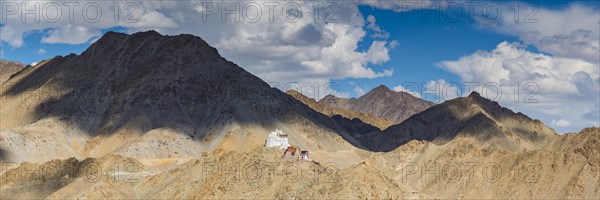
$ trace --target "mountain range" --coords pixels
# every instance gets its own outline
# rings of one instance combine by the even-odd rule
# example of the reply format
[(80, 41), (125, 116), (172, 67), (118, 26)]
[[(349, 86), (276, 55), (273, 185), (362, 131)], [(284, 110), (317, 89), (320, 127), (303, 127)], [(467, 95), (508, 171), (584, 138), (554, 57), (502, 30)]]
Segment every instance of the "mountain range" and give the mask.
[(399, 92), (393, 91), (384, 85), (380, 85), (357, 99), (355, 98), (348, 99), (336, 97), (332, 95), (327, 95), (318, 102), (328, 107), (347, 110), (369, 114), (381, 118), (386, 119), (392, 122), (392, 124), (397, 124), (402, 122), (414, 114), (421, 112), (436, 104), (416, 97), (406, 92)]
[[(294, 90), (289, 90), (291, 91), (287, 91), (287, 94), (293, 97), (315, 110), (322, 113), (335, 119), (349, 119), (366, 123), (367, 124), (376, 127), (381, 130), (393, 125), (393, 122), (387, 119), (378, 117), (368, 113), (361, 112), (343, 109), (331, 107), (306, 96), (299, 92)], [(373, 130), (361, 131), (362, 132), (366, 132), (375, 131), (374, 128)]]
[[(572, 133), (560, 135), (540, 121), (504, 107), (475, 93), (437, 104), (381, 86), (356, 99), (350, 99), (327, 96), (317, 101), (294, 91), (282, 92), (220, 55), (218, 51), (199, 37), (191, 35), (165, 36), (153, 31), (130, 34), (108, 32), (79, 55), (57, 56), (34, 65), (7, 71), (9, 79), (2, 84), (0, 107), (0, 161), (14, 164), (0, 170), (0, 192), (4, 198), (262, 198), (579, 198), (594, 198), (600, 196), (600, 128), (586, 128), (578, 134)], [(310, 152), (311, 161), (284, 160), (281, 150), (263, 147), (267, 134), (276, 129), (284, 130), (293, 145)], [(459, 176), (462, 181), (448, 181), (444, 169), (453, 164), (477, 163), (479, 172), (472, 176)], [(95, 166), (98, 170), (112, 172), (99, 174), (94, 181), (89, 181), (89, 168)], [(492, 182), (486, 180), (490, 163), (498, 167)], [(18, 177), (24, 169), (42, 171), (34, 176)], [(248, 176), (248, 166), (260, 176)], [(50, 166), (57, 170), (42, 170)]]

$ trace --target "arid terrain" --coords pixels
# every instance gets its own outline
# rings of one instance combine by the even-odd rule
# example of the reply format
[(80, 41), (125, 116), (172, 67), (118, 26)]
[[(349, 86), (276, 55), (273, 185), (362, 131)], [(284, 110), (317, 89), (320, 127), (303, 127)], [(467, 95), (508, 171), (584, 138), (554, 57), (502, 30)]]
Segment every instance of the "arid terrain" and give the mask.
[(0, 61), (0, 83), (3, 83), (10, 78), (10, 76), (16, 73), (22, 69), (22, 68), (26, 66), (21, 63), (2, 60), (1, 60)]
[[(558, 133), (541, 121), (513, 111), (476, 93), (437, 104), (381, 86), (358, 98), (349, 99), (327, 96), (318, 101), (295, 91), (280, 91), (219, 54), (218, 50), (210, 46), (202, 38), (191, 35), (165, 36), (153, 31), (130, 34), (108, 32), (80, 55), (58, 56), (27, 67), (8, 67), (10, 62), (1, 61), (0, 132), (0, 199), (235, 199), (508, 199), (565, 199), (600, 199), (600, 127), (585, 128), (578, 133)], [(268, 134), (277, 129), (287, 133), (290, 145), (309, 151), (310, 160), (302, 160), (295, 156), (283, 155), (283, 149), (264, 147)]]

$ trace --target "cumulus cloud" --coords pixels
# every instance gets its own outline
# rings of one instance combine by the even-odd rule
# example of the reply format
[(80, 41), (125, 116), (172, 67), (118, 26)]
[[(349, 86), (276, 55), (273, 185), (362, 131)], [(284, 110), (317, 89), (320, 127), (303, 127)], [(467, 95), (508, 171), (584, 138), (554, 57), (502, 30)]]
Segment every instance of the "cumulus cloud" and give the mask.
[(67, 25), (55, 28), (51, 28), (43, 38), (42, 36), (41, 42), (46, 43), (54, 44), (58, 43), (65, 44), (79, 44), (88, 42), (91, 38), (95, 37), (99, 37), (101, 35), (101, 31), (97, 29), (93, 29), (82, 26), (67, 24)]
[(460, 76), (462, 80), (466, 82), (477, 81), (484, 83), (489, 83), (493, 82), (502, 85), (509, 85), (515, 82), (535, 82), (540, 88), (540, 93), (548, 94), (553, 93), (560, 93), (574, 95), (590, 92), (585, 90), (585, 88), (594, 88), (593, 80), (598, 79), (598, 64), (587, 62), (582, 60), (556, 57), (528, 51), (519, 43), (500, 42), (492, 52), (484, 51), (479, 51), (471, 55), (462, 57), (455, 61), (443, 61), (438, 65), (442, 68)]
[(385, 39), (389, 38), (390, 34), (384, 30), (378, 25), (377, 25), (375, 17), (373, 15), (369, 15), (367, 18), (367, 23), (368, 21), (367, 28), (373, 32), (371, 35), (371, 37), (376, 38), (380, 38)]
[(393, 49), (400, 43), (396, 40), (392, 40), (388, 45), (389, 49)]
[(354, 89), (354, 93), (355, 92), (357, 96), (361, 96), (365, 94), (365, 93), (364, 89), (358, 86), (357, 85)]
[(177, 25), (174, 20), (157, 11), (150, 11), (143, 14), (131, 24), (130, 22), (128, 28), (135, 29), (133, 30), (140, 29), (138, 30), (154, 29), (158, 29), (158, 30), (166, 28), (177, 28)]
[(43, 55), (47, 53), (46, 52), (44, 49), (40, 49), (35, 52), (39, 55)]
[(347, 92), (338, 92), (334, 94), (331, 94), (339, 98), (350, 98), (350, 94)]
[(557, 119), (563, 119), (550, 124), (562, 130), (575, 131), (574, 127), (599, 126), (600, 119), (587, 117), (584, 113), (600, 112), (596, 106), (600, 100), (600, 75), (598, 63), (593, 63), (580, 59), (565, 58), (531, 52), (523, 48), (524, 44), (518, 43), (500, 42), (493, 51), (479, 51), (452, 61), (443, 61), (437, 65), (442, 68), (459, 76), (464, 84), (469, 83), (484, 96), (501, 102), (501, 104), (525, 113), (532, 113), (534, 117), (549, 121)]
[(448, 100), (456, 98), (462, 96), (463, 94), (460, 83), (448, 82), (446, 80), (442, 79), (437, 79), (439, 80), (433, 80), (426, 82), (425, 87), (425, 91), (423, 91), (423, 95), (432, 94), (434, 98), (434, 102), (439, 102)]
[(415, 10), (420, 9), (432, 9), (444, 7), (449, 3), (445, 0), (431, 0), (409, 1), (401, 1), (379, 0), (366, 0), (361, 2), (361, 4), (368, 5), (376, 8), (395, 11), (396, 12), (403, 12)]
[[(391, 89), (397, 92), (405, 92), (410, 94), (416, 97), (421, 98), (421, 94), (417, 91), (414, 91), (406, 89), (404, 86), (400, 85), (397, 86)], [(415, 89), (417, 89), (416, 87)]]
[(19, 47), (23, 46), (24, 42), (22, 36), (23, 34), (24, 33), (11, 27), (4, 25), (6, 26), (0, 27), (0, 35), (2, 35), (2, 37), (0, 37), (1, 42), (6, 42), (11, 46), (15, 47)]
[(594, 33), (593, 31), (579, 29), (567, 34), (562, 34), (542, 37), (536, 32), (523, 35), (521, 38), (526, 42), (534, 45), (543, 51), (551, 53), (555, 56), (578, 59), (582, 59), (591, 62), (600, 62), (600, 56), (598, 52), (600, 52), (600, 35), (598, 32)]
[(559, 127), (567, 127), (571, 125), (572, 124), (568, 121), (563, 119), (561, 119), (557, 121), (556, 120), (552, 120), (551, 123), (553, 125)]
[(600, 11), (592, 7), (578, 4), (572, 4), (568, 7), (561, 10), (540, 8), (535, 15), (535, 20), (525, 24), (523, 19), (516, 21), (514, 15), (504, 15), (500, 23), (493, 27), (497, 31), (505, 34), (519, 36), (522, 41), (526, 44), (533, 45), (542, 51), (546, 52), (559, 57), (581, 59), (590, 62), (600, 62), (599, 48), (600, 42)]
[(387, 42), (383, 41), (374, 41), (371, 45), (371, 46), (368, 50), (366, 56), (367, 62), (375, 64), (381, 64), (390, 60), (388, 47), (386, 47)]

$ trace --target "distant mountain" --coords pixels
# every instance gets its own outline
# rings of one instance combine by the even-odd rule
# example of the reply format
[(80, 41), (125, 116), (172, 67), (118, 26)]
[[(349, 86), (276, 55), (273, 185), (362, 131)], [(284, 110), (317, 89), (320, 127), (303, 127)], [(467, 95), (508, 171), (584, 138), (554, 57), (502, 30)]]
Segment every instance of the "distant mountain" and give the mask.
[(364, 135), (359, 139), (367, 146), (376, 151), (389, 151), (412, 140), (421, 140), (432, 141), (438, 144), (443, 144), (457, 137), (472, 137), (485, 144), (505, 149), (538, 149), (558, 136), (554, 130), (544, 125), (541, 121), (532, 119), (521, 113), (516, 113), (509, 109), (501, 106), (498, 103), (482, 97), (477, 92), (473, 92), (467, 97), (456, 98), (434, 106), (409, 118), (400, 124), (392, 126), (380, 133), (375, 133)]
[(394, 124), (392, 121), (382, 118), (366, 113), (349, 110), (342, 109), (338, 108), (330, 107), (326, 105), (322, 102), (318, 102), (314, 99), (307, 97), (299, 92), (294, 90), (289, 90), (291, 91), (287, 91), (287, 94), (293, 97), (315, 110), (329, 116), (333, 117), (337, 115), (340, 117), (342, 117), (353, 120), (359, 120), (363, 122), (374, 126), (382, 130)]
[(393, 124), (397, 124), (405, 120), (415, 114), (421, 112), (435, 104), (431, 102), (415, 97), (405, 92), (396, 92), (383, 85), (375, 88), (366, 94), (357, 99), (353, 98), (352, 99), (340, 98), (330, 95), (326, 96), (318, 102), (326, 107), (353, 111), (368, 114), (373, 116), (391, 121)]
[(21, 70), (22, 70), (25, 65), (21, 63), (17, 62), (8, 61), (4, 60), (0, 60), (0, 84), (5, 82), (6, 81), (14, 74)]

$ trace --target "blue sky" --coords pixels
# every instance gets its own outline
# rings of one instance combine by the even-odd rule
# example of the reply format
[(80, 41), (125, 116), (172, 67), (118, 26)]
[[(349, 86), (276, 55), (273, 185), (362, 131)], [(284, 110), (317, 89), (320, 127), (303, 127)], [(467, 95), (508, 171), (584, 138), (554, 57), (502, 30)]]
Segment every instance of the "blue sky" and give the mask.
[[(392, 86), (396, 85), (402, 82), (414, 82), (419, 83), (435, 79), (444, 79), (450, 82), (460, 82), (460, 78), (449, 72), (436, 67), (435, 63), (445, 60), (453, 59), (470, 54), (478, 50), (491, 50), (501, 41), (518, 41), (518, 37), (505, 35), (490, 31), (477, 29), (476, 24), (472, 22), (467, 18), (463, 18), (456, 23), (452, 23), (442, 22), (436, 23), (433, 17), (426, 18), (426, 22), (424, 24), (418, 10), (408, 13), (407, 21), (395, 20), (382, 21), (378, 24), (390, 33), (390, 38), (399, 42), (399, 45), (390, 52), (392, 59), (381, 67), (383, 68), (392, 67), (395, 71), (394, 75), (389, 77), (381, 78), (376, 82), (371, 80), (359, 79), (352, 80), (368, 88), (374, 88), (381, 84)], [(372, 15), (377, 19), (401, 19), (404, 14), (386, 10), (381, 10), (366, 6), (361, 6), (361, 11), (365, 16)], [(362, 48), (369, 48), (363, 44), (368, 44), (373, 41), (368, 39), (363, 42)]]
[[(30, 64), (58, 55), (79, 54), (104, 33), (110, 30), (130, 33), (153, 29), (165, 34), (189, 33), (200, 36), (219, 49), (222, 55), (269, 82), (280, 82), (280, 88), (287, 83), (296, 81), (307, 96), (320, 98), (331, 91), (321, 91), (318, 95), (310, 94), (310, 85), (317, 81), (321, 86), (333, 81), (340, 88), (333, 94), (344, 97), (357, 97), (382, 84), (400, 92), (407, 83), (417, 83), (419, 87), (408, 89), (417, 96), (437, 103), (458, 96), (469, 95), (464, 89), (464, 82), (476, 82), (481, 86), (492, 83), (502, 90), (502, 97), (495, 99), (505, 106), (540, 119), (560, 132), (576, 131), (587, 126), (599, 126), (600, 120), (598, 115), (600, 102), (599, 75), (600, 2), (596, 1), (573, 2), (569, 1), (501, 2), (480, 1), (476, 2), (418, 1), (372, 1), (363, 2), (329, 2), (336, 7), (335, 22), (325, 22), (312, 19), (314, 2), (298, 2), (305, 17), (294, 23), (276, 18), (274, 23), (263, 18), (257, 23), (234, 22), (225, 20), (200, 1), (152, 1), (132, 4), (140, 9), (136, 23), (116, 23), (110, 17), (110, 13), (103, 13), (104, 18), (92, 23), (76, 18), (74, 22), (63, 20), (57, 23), (23, 23), (17, 14), (3, 18), (1, 30), (1, 58)], [(530, 18), (536, 23), (515, 23), (511, 2), (520, 5), (519, 22), (538, 8)], [(485, 20), (485, 8), (489, 11), (499, 7), (503, 14), (495, 20)], [(452, 17), (457, 11), (463, 14), (456, 22), (449, 22), (443, 18), (447, 12)], [(472, 17), (466, 15), (468, 3), (477, 3)], [(439, 14), (441, 19), (437, 23), (434, 15), (426, 15), (423, 22), (422, 12)], [(103, 2), (103, 12), (108, 12), (113, 2)], [(432, 91), (435, 85), (446, 90), (426, 94), (425, 90)], [(475, 91), (497, 97), (480, 86)], [(421, 5), (416, 9), (406, 9), (412, 4)], [(532, 83), (536, 84), (534, 89), (522, 87)], [(520, 85), (517, 93), (513, 91), (515, 83)], [(249, 2), (240, 1), (243, 8)], [(208, 15), (208, 21), (199, 20)], [(458, 9), (449, 5), (460, 5)]]

